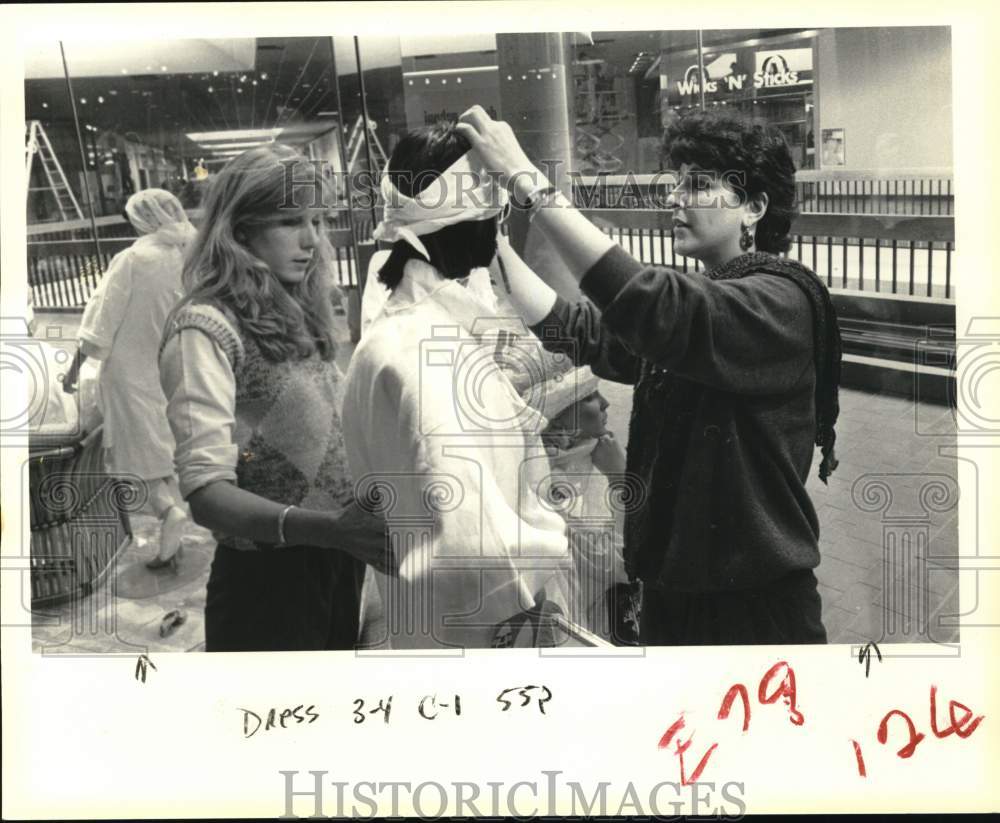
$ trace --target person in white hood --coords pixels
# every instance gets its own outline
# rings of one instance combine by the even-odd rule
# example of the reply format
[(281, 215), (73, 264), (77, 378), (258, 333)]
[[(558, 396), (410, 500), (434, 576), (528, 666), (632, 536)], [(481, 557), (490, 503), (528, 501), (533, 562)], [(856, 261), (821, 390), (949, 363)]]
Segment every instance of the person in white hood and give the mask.
[(88, 357), (102, 361), (99, 384), (100, 404), (104, 420), (103, 441), (106, 451), (106, 466), (108, 473), (136, 477), (145, 482), (151, 506), (163, 525), (158, 553), (146, 565), (157, 569), (175, 561), (187, 516), (177, 490), (173, 461), (175, 444), (166, 417), (166, 399), (160, 386), (157, 353), (167, 315), (182, 295), (181, 278), (185, 251), (196, 233), (177, 197), (163, 189), (151, 188), (132, 195), (126, 203), (127, 218), (140, 236), (130, 247), (117, 254), (87, 304), (78, 334), (80, 349), (64, 381), (64, 389), (74, 392), (81, 364)]
[(385, 616), (385, 632), (372, 643), (393, 648), (469, 648), (555, 645), (568, 609), (571, 560), (563, 518), (545, 500), (551, 470), (540, 434), (547, 421), (521, 398), (495, 360), (498, 330), (504, 323), (470, 285), (470, 273), (490, 264), (497, 251), (497, 219), (506, 205), (506, 195), (487, 186), (469, 186), (472, 172), (467, 159), (468, 143), (447, 123), (409, 133), (397, 144), (381, 187), (387, 209), (374, 237), (394, 244), (377, 277), (390, 294), (362, 335), (347, 373), (343, 414), (344, 438), (357, 496), (385, 515), (399, 570), (397, 578), (374, 573)]

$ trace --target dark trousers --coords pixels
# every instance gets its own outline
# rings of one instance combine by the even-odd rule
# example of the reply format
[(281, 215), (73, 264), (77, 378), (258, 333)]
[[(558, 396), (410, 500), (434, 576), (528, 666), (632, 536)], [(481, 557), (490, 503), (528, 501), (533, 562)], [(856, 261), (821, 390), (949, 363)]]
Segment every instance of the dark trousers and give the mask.
[(256, 651), (353, 650), (357, 643), (360, 615), (360, 597), (365, 565), (343, 552), (331, 549), (307, 546), (255, 551), (240, 550), (221, 544), (216, 549), (207, 586), (205, 614), (206, 651)]
[(791, 573), (763, 587), (743, 590), (710, 592), (674, 592), (648, 585), (644, 586), (639, 624), (639, 644), (648, 646), (806, 644), (827, 643), (826, 632), (821, 620), (821, 601), (814, 573), (810, 569)]

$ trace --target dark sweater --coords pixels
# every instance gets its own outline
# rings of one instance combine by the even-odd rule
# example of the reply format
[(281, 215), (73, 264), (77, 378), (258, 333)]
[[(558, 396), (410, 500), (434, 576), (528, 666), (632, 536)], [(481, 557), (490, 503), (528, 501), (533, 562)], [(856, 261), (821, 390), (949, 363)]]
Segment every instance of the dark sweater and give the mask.
[(571, 304), (559, 298), (550, 315), (533, 329), (547, 348), (571, 353), (578, 364), (587, 364), (602, 378), (635, 385), (627, 453), (627, 470), (644, 489), (641, 502), (626, 514), (625, 557), (630, 575), (668, 590), (696, 592), (761, 587), (792, 571), (817, 567), (819, 522), (804, 485), (813, 459), (816, 423), (813, 307), (805, 292), (791, 278), (761, 273), (727, 280), (643, 265), (614, 247), (587, 273), (580, 285), (591, 301)]

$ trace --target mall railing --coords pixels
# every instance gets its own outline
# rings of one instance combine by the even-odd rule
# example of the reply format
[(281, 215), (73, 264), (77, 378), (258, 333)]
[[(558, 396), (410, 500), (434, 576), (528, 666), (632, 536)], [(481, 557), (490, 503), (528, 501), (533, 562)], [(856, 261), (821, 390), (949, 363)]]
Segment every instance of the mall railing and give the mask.
[(797, 201), (802, 212), (919, 215), (949, 216), (954, 214), (954, 197), (951, 177), (901, 177), (897, 178), (851, 177), (817, 177), (809, 179), (800, 175), (796, 182)]
[[(803, 213), (795, 220), (789, 256), (811, 267), (831, 288), (876, 294), (954, 300), (956, 287), (953, 267), (954, 217), (931, 215), (888, 215)], [(76, 311), (83, 307), (115, 254), (134, 242), (130, 227), (120, 216), (97, 219), (100, 255), (95, 250), (89, 221), (37, 225), (28, 227), (28, 279), (35, 308)], [(677, 254), (673, 248), (669, 213), (647, 209), (586, 209), (582, 212), (618, 241), (627, 251), (646, 263), (668, 265), (686, 271), (699, 269), (697, 262)], [(350, 288), (358, 284), (358, 275), (347, 211), (339, 213), (329, 235), (334, 252), (335, 273), (340, 285)], [(372, 219), (368, 210), (355, 210), (355, 235), (359, 243), (371, 243)]]
[[(27, 272), (33, 307), (37, 309), (78, 311), (83, 308), (116, 254), (135, 242), (137, 236), (130, 224), (119, 215), (95, 219), (100, 250), (99, 254), (93, 239), (93, 229), (89, 219), (32, 225), (27, 228)], [(357, 284), (358, 280), (348, 213), (344, 210), (336, 215), (328, 235), (333, 249), (333, 263), (337, 280), (341, 286), (351, 287)], [(361, 220), (361, 226), (367, 235), (358, 240), (370, 239), (371, 229)], [(195, 212), (190, 215), (193, 222), (197, 222), (199, 214)]]
[[(903, 295), (912, 297), (954, 300), (955, 290), (953, 267), (954, 239), (954, 218), (949, 216), (872, 215), (856, 214), (805, 214), (797, 217), (792, 226), (792, 246), (787, 255), (807, 265), (833, 289), (866, 292), (879, 295)], [(671, 235), (671, 215), (665, 211), (612, 209), (583, 209), (583, 213), (631, 254), (646, 263), (670, 266), (684, 271), (701, 269), (700, 264), (675, 252)]]
[[(946, 175), (905, 175), (885, 177), (862, 173), (847, 175), (834, 172), (801, 171), (796, 178), (796, 198), (801, 211), (807, 213), (838, 213), (933, 215), (952, 216), (954, 207), (953, 179)], [(664, 173), (659, 175), (580, 177), (572, 184), (574, 204), (579, 208), (663, 209), (674, 178)]]

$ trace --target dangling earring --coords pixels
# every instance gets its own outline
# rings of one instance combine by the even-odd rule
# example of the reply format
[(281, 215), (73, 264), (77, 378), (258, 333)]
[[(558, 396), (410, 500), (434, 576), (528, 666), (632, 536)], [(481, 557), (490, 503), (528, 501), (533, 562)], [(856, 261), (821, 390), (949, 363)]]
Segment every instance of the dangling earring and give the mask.
[(740, 247), (745, 252), (750, 250), (754, 244), (754, 235), (749, 226), (742, 224), (741, 225)]

